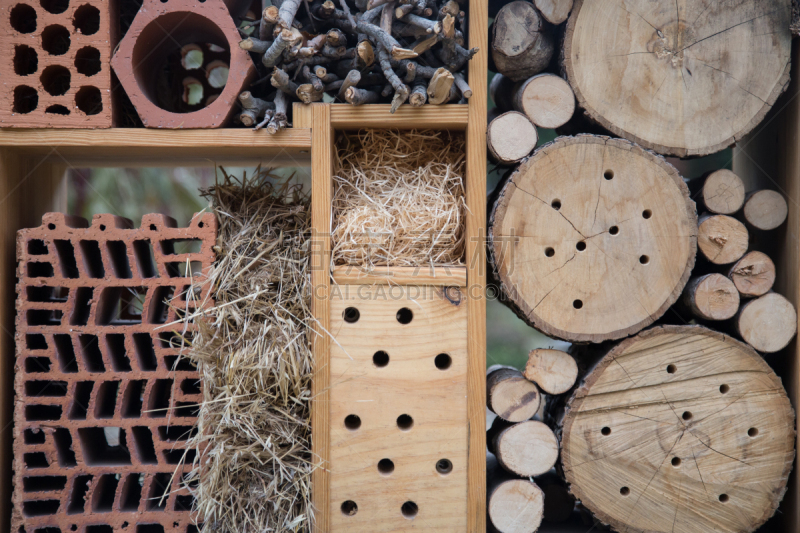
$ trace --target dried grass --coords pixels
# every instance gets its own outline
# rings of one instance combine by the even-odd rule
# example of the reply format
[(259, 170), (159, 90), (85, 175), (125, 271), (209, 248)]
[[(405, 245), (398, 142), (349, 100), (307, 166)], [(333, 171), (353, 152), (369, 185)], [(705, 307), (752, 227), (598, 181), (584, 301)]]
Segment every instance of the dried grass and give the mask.
[(203, 402), (199, 410), (197, 434), (188, 443), (198, 451), (189, 480), (196, 503), (197, 520), (203, 533), (254, 533), (310, 530), (313, 519), (310, 501), (311, 474), (315, 466), (312, 456), (309, 408), (313, 362), (307, 333), (312, 319), (309, 307), (311, 293), (309, 263), (310, 211), (308, 197), (301, 197), (298, 187), (274, 186), (275, 176), (259, 169), (255, 176), (238, 181), (223, 172), (225, 180), (201, 193), (210, 200), (219, 221), (218, 258), (205, 283), (211, 284), (215, 304), (202, 320), (187, 355), (196, 363), (203, 385)]
[(332, 261), (334, 266), (352, 265), (368, 271), (380, 266), (417, 266), (440, 265), (454, 266), (463, 264), (465, 252), (464, 219), (466, 209), (463, 180), (465, 172), (465, 139), (462, 135), (430, 130), (421, 131), (363, 130), (355, 134), (344, 134), (339, 138), (334, 174)]

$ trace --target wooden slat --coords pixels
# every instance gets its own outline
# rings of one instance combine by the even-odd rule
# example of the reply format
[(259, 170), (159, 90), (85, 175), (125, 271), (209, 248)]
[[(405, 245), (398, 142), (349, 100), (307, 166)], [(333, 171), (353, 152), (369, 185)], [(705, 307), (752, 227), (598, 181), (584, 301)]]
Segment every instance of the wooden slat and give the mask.
[[(333, 157), (333, 132), (330, 119), (330, 104), (312, 104), (310, 108), (312, 133), (312, 251), (311, 262), (313, 291), (312, 310), (319, 328), (314, 338), (313, 349), (315, 364), (311, 417), (312, 429), (312, 447), (316, 460), (321, 461), (321, 467), (315, 470), (312, 477), (313, 489), (312, 497), (316, 516), (315, 531), (328, 532), (330, 528), (330, 478), (328, 468), (330, 453), (330, 408), (329, 404), (330, 364), (330, 303), (329, 298), (330, 284), (330, 241)], [(301, 118), (296, 116), (295, 120), (308, 121), (305, 109)]]
[[(422, 129), (427, 128), (455, 130), (462, 130), (466, 128), (469, 116), (468, 106), (455, 104), (438, 106), (428, 105), (417, 108), (407, 105), (402, 106), (392, 115), (389, 104), (381, 104), (358, 106), (353, 106), (349, 104), (332, 104), (331, 109), (332, 126), (337, 130), (372, 128)], [(487, 77), (484, 70), (483, 78)]]
[(438, 267), (434, 269), (410, 267), (382, 267), (370, 272), (365, 272), (353, 267), (338, 267), (333, 270), (332, 276), (334, 283), (342, 285), (370, 285), (374, 284), (436, 286), (462, 287), (466, 286), (467, 272), (465, 267)]

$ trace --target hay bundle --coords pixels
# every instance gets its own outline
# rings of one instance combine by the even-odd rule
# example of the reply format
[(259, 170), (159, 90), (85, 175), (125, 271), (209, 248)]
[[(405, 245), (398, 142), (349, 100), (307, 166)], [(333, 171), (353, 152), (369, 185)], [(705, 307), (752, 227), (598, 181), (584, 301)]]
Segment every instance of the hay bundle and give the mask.
[(340, 137), (335, 167), (333, 205), (332, 260), (334, 266), (353, 265), (368, 271), (380, 266), (462, 265), (464, 261), (465, 246), (464, 227), (465, 204), (463, 178), (465, 171), (465, 141), (463, 136), (443, 131), (418, 131), (364, 130), (354, 134), (344, 134)]
[(261, 533), (269, 531), (304, 531), (311, 530), (310, 475), (315, 466), (311, 452), (309, 409), (313, 363), (307, 332), (311, 320), (309, 262), (310, 210), (307, 197), (299, 197), (299, 190), (288, 186), (275, 187), (273, 175), (260, 170), (248, 181), (245, 176), (240, 183), (226, 174), (222, 183), (201, 192), (210, 200), (219, 220), (218, 259), (208, 277), (216, 303), (212, 311), (199, 324), (199, 331), (190, 342), (189, 355), (196, 364), (203, 384), (203, 401), (198, 418), (198, 431), (188, 444), (199, 451), (188, 482), (196, 499), (195, 510), (203, 533)]

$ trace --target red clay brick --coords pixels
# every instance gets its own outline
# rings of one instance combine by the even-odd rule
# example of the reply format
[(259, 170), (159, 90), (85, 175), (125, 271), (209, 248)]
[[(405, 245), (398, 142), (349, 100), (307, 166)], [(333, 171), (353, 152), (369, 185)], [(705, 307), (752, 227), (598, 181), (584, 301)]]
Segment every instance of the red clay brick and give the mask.
[(111, 85), (110, 57), (117, 38), (116, 29), (118, 25), (116, 11), (109, 0), (0, 0), (0, 77), (3, 81), (0, 87), (0, 127), (108, 128), (112, 126)]
[[(99, 533), (104, 531), (192, 533), (191, 500), (179, 477), (172, 479), (175, 466), (184, 451), (181, 441), (195, 424), (194, 408), (201, 398), (197, 372), (186, 359), (179, 359), (180, 347), (168, 345), (172, 332), (181, 325), (163, 326), (179, 319), (176, 310), (162, 304), (171, 294), (185, 294), (212, 264), (217, 222), (211, 213), (194, 217), (188, 228), (178, 228), (174, 220), (162, 215), (146, 215), (139, 230), (128, 220), (110, 215), (95, 215), (91, 225), (81, 218), (52, 213), (45, 215), (41, 227), (19, 231), (17, 238), (18, 281), (16, 330), (14, 476), (12, 531), (32, 533), (42, 528), (59, 528), (61, 532)], [(175, 249), (176, 240), (193, 239), (194, 250)], [(193, 280), (179, 269), (188, 261), (195, 262)], [(207, 293), (199, 295), (197, 308), (212, 306)], [(107, 437), (106, 428), (120, 428), (118, 446), (112, 433)], [(145, 296), (141, 308), (132, 300), (134, 291)], [(163, 503), (158, 498), (166, 488), (169, 495)], [(197, 307), (187, 301), (186, 310), (191, 314)]]

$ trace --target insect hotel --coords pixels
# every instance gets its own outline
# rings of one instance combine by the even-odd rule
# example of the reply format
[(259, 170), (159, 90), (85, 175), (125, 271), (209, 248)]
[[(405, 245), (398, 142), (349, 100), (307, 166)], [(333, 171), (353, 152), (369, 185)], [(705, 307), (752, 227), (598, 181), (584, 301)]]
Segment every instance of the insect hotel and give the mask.
[(800, 297), (799, 49), (800, 9), (795, 1), (550, 0), (2, 0), (0, 110), (0, 291), (4, 291), (0, 413), (0, 529), (17, 533), (495, 532), (788, 533), (800, 530), (800, 490), (794, 470), (799, 386), (796, 306)]

